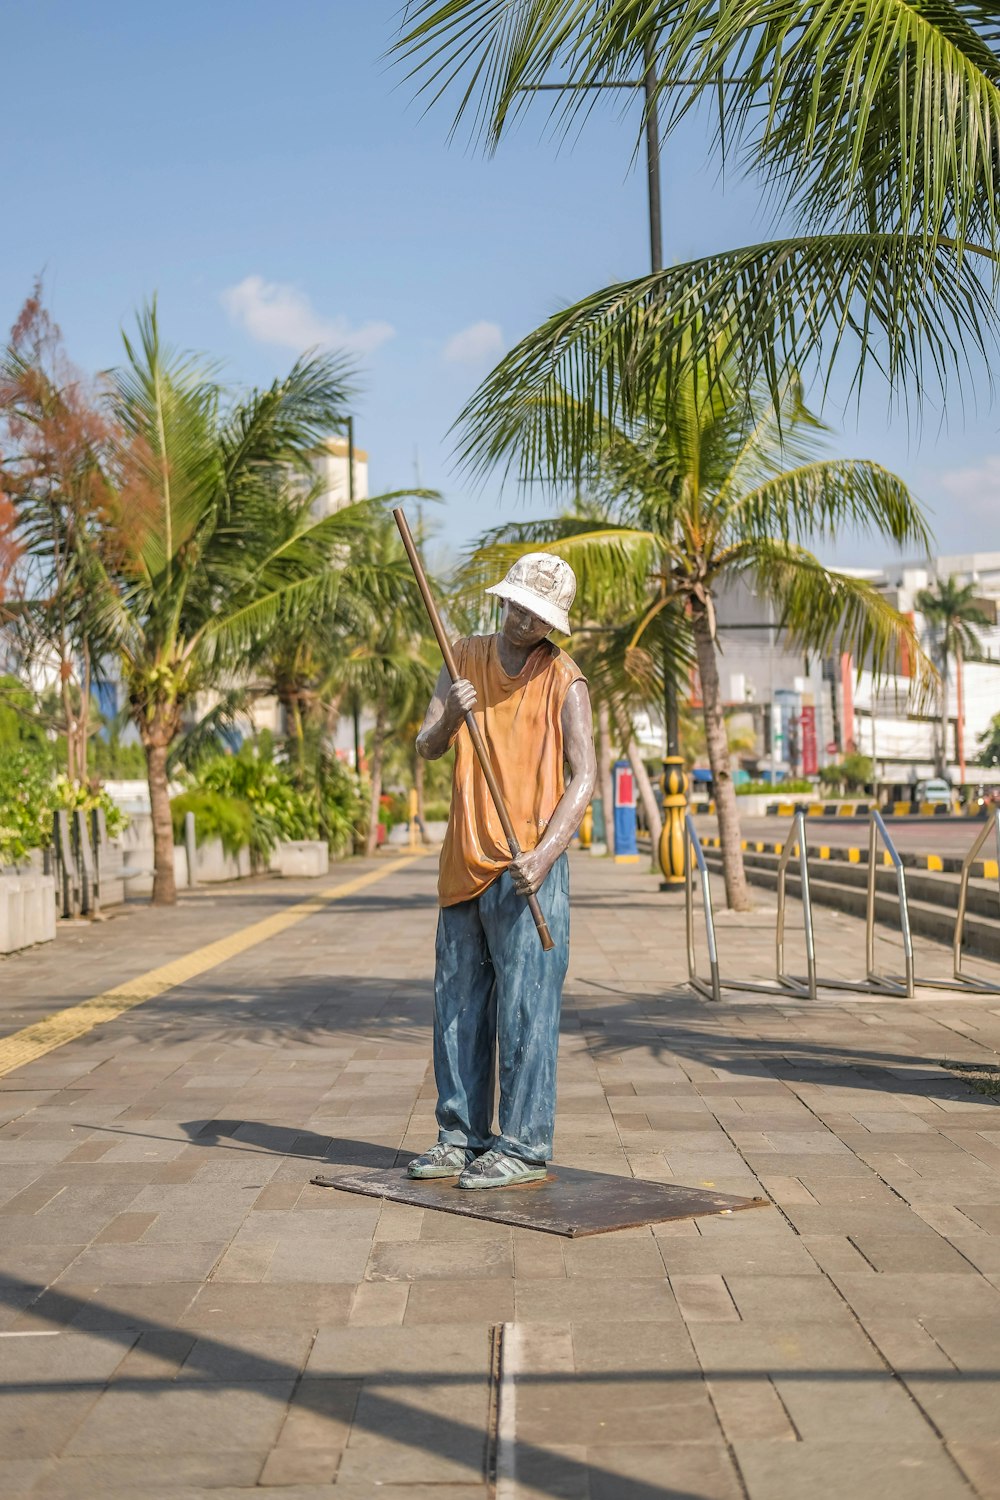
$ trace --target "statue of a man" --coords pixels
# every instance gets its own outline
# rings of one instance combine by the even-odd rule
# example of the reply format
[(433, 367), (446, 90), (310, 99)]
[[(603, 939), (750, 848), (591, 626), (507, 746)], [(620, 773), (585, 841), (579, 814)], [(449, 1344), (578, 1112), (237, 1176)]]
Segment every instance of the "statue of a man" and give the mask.
[[(553, 629), (567, 635), (577, 579), (567, 563), (547, 553), (530, 553), (517, 560), (503, 581), (486, 591), (504, 600), (499, 633), (462, 639), (454, 647), (460, 677), (453, 684), (443, 669), (416, 742), (422, 757), (435, 760), (456, 744), (451, 810), (440, 863), (433, 1036), (439, 1141), (410, 1164), (409, 1175), (418, 1178), (457, 1177), (462, 1188), (507, 1187), (543, 1178), (552, 1153), (561, 995), (568, 962), (569, 904), (567, 848), (590, 802), (595, 778), (592, 714), (586, 682), (573, 660), (546, 638)], [(522, 851), (513, 861), (464, 721), (474, 711)], [(524, 897), (536, 892), (555, 946), (545, 953)], [(499, 1135), (493, 1135), (495, 1051), (499, 1059)]]

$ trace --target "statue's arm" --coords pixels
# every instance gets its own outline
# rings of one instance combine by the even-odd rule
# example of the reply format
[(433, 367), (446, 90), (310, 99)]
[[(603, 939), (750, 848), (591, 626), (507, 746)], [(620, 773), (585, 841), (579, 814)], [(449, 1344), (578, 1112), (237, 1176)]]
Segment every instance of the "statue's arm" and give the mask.
[(565, 757), (569, 773), (565, 790), (537, 847), (518, 856), (510, 866), (515, 888), (522, 894), (531, 894), (537, 891), (555, 862), (565, 851), (578, 828), (593, 794), (596, 777), (596, 758), (593, 736), (593, 718), (587, 683), (580, 679), (569, 688), (562, 710), (562, 725)]
[(476, 707), (477, 701), (475, 688), (467, 679), (458, 679), (453, 685), (446, 667), (442, 667), (421, 728), (416, 737), (416, 749), (424, 760), (436, 760), (447, 752), (463, 722), (465, 714)]

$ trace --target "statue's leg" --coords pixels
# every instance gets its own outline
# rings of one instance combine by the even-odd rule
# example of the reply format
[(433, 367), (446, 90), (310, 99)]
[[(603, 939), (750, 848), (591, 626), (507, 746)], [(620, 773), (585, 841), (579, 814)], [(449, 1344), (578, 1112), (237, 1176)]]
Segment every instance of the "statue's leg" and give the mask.
[(568, 963), (569, 923), (568, 859), (565, 854), (556, 862), (537, 895), (556, 946), (549, 953), (543, 950), (524, 898), (516, 894), (507, 872), (481, 897), (483, 922), (496, 974), (500, 1095), (499, 1110), (500, 1136), (493, 1144), (527, 1161), (547, 1161), (552, 1157), (556, 1091), (556, 1078), (562, 989)]
[(495, 975), (481, 920), (479, 898), (440, 909), (436, 943), (435, 996), (433, 1055), (438, 1098), (436, 1115), (441, 1142), (484, 1150), (490, 1145), (494, 1099), (494, 1056), (496, 1037)]

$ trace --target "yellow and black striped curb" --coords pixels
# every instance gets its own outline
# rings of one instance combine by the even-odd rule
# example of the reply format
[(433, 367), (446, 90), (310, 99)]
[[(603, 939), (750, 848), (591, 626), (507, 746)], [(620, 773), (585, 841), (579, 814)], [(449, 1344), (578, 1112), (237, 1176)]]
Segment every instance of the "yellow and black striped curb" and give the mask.
[[(962, 873), (963, 859), (957, 856), (904, 852), (899, 856), (907, 868), (943, 873)], [(808, 847), (809, 858), (855, 864), (868, 863), (868, 848), (855, 847), (817, 845)], [(970, 877), (995, 881), (1000, 880), (1000, 865), (997, 860), (986, 859), (973, 862), (970, 871)], [(741, 840), (741, 851), (780, 856), (784, 850), (784, 844), (763, 841)], [(717, 836), (701, 838), (702, 847), (721, 850), (721, 839)], [(881, 850), (881, 863), (888, 866), (893, 862), (887, 851)], [(793, 853), (798, 854), (797, 841), (793, 846)]]
[(323, 890), (298, 903), (117, 986), (93, 998), (60, 1011), (0, 1040), (0, 1077), (17, 1069), (137, 1006), (199, 976), (298, 924), (302, 920), (408, 866), (421, 852), (399, 858), (364, 875)]
[[(800, 808), (813, 817), (839, 817), (864, 818), (876, 804), (869, 802), (847, 803), (840, 802), (824, 803), (777, 802), (768, 804), (765, 816), (794, 816)], [(881, 810), (884, 816), (917, 816), (922, 817), (955, 816), (976, 816), (971, 813), (963, 813), (957, 804), (923, 803), (897, 801)], [(712, 800), (691, 803), (691, 810), (694, 814), (709, 815), (716, 814), (716, 802)]]

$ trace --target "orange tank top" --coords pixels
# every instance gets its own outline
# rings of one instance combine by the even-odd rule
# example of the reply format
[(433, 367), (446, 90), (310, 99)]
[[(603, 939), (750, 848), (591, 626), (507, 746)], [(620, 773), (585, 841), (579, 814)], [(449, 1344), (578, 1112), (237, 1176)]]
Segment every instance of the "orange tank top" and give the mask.
[[(460, 674), (475, 686), (478, 702), (475, 714), (522, 850), (534, 849), (564, 792), (564, 752), (561, 713), (569, 687), (584, 676), (568, 654), (546, 641), (533, 650), (519, 675), (508, 676), (500, 661), (497, 635), (468, 637), (455, 643), (455, 657)], [(465, 725), (456, 737), (451, 810), (440, 860), (439, 901), (443, 907), (478, 897), (510, 863), (510, 851)]]

